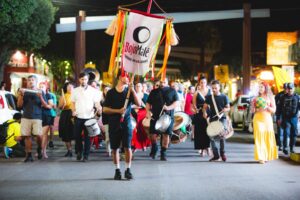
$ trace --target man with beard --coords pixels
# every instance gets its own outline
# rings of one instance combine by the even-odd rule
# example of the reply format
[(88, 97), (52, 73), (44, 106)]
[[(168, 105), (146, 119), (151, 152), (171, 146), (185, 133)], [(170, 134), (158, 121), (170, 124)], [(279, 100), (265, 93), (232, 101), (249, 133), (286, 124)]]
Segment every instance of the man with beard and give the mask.
[[(95, 117), (95, 112), (101, 113), (100, 98), (101, 98), (97, 90), (92, 87), (88, 85), (89, 75), (83, 71), (79, 76), (79, 80), (80, 86), (74, 89), (71, 97), (72, 105), (72, 114), (75, 118), (74, 129), (74, 134), (76, 141), (77, 160), (80, 161), (83, 154), (83, 162), (87, 162), (90, 150), (90, 139), (87, 130), (85, 126), (85, 122)], [(83, 149), (82, 138), (81, 134), (84, 129), (84, 151)]]
[[(146, 106), (147, 114), (147, 118), (151, 118), (150, 124), (150, 128), (151, 140), (152, 146), (150, 156), (155, 159), (158, 149), (157, 142), (157, 138), (160, 133), (161, 135), (161, 155), (160, 159), (163, 161), (167, 161), (166, 152), (170, 141), (170, 137), (173, 133), (174, 115), (174, 109), (178, 106), (179, 102), (178, 96), (176, 90), (168, 86), (168, 81), (165, 77), (165, 79), (160, 81), (160, 87), (151, 91), (148, 98)], [(155, 125), (157, 121), (160, 117), (160, 114), (162, 110), (171, 117), (171, 122), (169, 126), (165, 132), (161, 133), (155, 130)], [(152, 117), (151, 115), (152, 112)]]

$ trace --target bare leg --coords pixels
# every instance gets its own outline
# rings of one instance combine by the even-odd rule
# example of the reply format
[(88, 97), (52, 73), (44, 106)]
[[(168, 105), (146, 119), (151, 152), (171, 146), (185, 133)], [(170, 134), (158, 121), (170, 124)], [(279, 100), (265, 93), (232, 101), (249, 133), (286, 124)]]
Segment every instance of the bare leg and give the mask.
[(131, 148), (125, 148), (125, 160), (126, 164), (130, 167), (127, 168), (130, 168), (132, 159), (132, 152)]
[(42, 138), (42, 153), (44, 158), (48, 158), (46, 151), (48, 142), (48, 138), (49, 126), (44, 126), (42, 130), (43, 131)]
[(113, 148), (112, 153), (113, 162), (117, 169), (121, 168), (120, 167), (120, 160), (119, 149), (114, 149)]

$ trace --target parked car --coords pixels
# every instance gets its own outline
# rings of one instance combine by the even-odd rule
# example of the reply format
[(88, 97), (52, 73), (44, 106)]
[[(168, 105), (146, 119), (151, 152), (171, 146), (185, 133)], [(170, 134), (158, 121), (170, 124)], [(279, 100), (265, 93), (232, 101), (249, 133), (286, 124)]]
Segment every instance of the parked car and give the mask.
[(8, 120), (13, 118), (13, 115), (20, 111), (17, 111), (16, 102), (16, 97), (11, 93), (7, 91), (0, 91), (0, 124), (1, 124)]
[(231, 103), (230, 115), (232, 122), (233, 127), (235, 127), (239, 124), (241, 124), (243, 123), (243, 119), (244, 111), (249, 107), (250, 101), (250, 96), (248, 95), (240, 95), (238, 98)]

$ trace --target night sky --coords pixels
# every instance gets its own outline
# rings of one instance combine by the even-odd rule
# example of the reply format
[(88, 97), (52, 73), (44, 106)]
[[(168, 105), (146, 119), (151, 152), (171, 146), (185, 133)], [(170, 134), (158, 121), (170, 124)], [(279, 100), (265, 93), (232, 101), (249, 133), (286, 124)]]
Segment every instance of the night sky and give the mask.
[[(271, 18), (260, 18), (252, 19), (252, 52), (265, 52), (266, 48), (266, 35), (268, 31), (293, 31), (300, 30), (300, 6), (299, 1), (293, 1), (287, 0), (283, 1), (261, 0), (250, 1), (253, 9), (264, 8), (271, 8)], [(76, 0), (52, 0), (53, 4), (59, 8), (56, 18), (56, 23), (58, 23), (60, 17), (73, 17), (78, 14), (78, 10), (85, 10), (88, 16), (113, 15), (117, 14), (117, 6), (137, 2), (132, 0)], [(208, 11), (219, 10), (242, 9), (242, 1), (226, 0), (228, 1), (214, 0), (156, 0), (167, 13), (174, 12)], [(236, 19), (232, 20), (228, 20), (210, 21), (217, 27), (220, 32), (222, 43), (222, 47), (221, 54), (228, 56), (241, 56), (242, 48), (242, 19)], [(90, 31), (86, 32), (87, 44), (86, 42), (87, 54), (87, 61), (91, 60), (101, 65), (105, 65), (109, 60), (111, 46), (113, 37), (106, 35), (102, 29), (95, 31)], [(56, 33), (53, 25), (50, 33), (51, 41), (46, 47), (42, 49), (42, 53), (49, 57), (55, 55), (63, 58), (74, 59), (74, 47), (75, 33)], [(190, 28), (202, 22), (189, 23), (175, 24), (176, 31), (180, 38), (180, 42), (179, 46), (187, 46), (198, 47), (195, 42), (197, 35), (191, 33)], [(144, 10), (145, 12), (148, 3), (144, 3), (139, 6), (134, 6), (130, 8)], [(159, 13), (154, 4), (151, 12), (155, 13)]]

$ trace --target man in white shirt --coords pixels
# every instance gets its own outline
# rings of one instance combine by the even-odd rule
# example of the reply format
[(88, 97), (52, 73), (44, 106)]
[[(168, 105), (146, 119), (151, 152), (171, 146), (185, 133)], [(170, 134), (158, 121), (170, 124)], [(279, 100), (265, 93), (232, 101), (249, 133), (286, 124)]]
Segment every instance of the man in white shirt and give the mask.
[[(72, 105), (72, 114), (75, 118), (74, 130), (74, 134), (76, 141), (77, 160), (80, 161), (82, 158), (82, 153), (84, 162), (88, 161), (88, 159), (90, 148), (90, 141), (87, 130), (84, 124), (87, 121), (95, 117), (96, 112), (100, 113), (101, 111), (100, 100), (100, 96), (96, 89), (88, 85), (89, 75), (83, 71), (79, 76), (80, 86), (74, 89), (71, 97)], [(84, 129), (84, 150), (83, 152), (82, 138), (81, 134)]]

